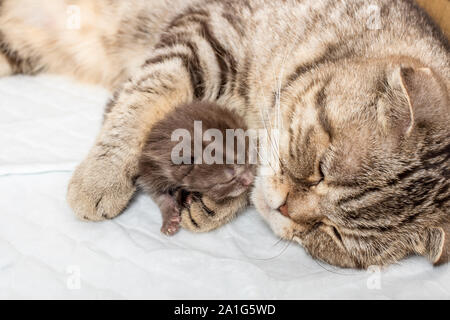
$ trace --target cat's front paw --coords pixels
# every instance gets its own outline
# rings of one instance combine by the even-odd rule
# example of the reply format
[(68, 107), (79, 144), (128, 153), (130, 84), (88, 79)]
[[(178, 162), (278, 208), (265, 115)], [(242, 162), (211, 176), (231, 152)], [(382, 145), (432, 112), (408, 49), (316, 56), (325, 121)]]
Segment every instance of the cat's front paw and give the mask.
[(215, 229), (229, 222), (243, 209), (248, 205), (248, 195), (244, 194), (236, 198), (227, 199), (221, 202), (216, 202), (203, 195), (196, 194), (191, 197), (186, 205), (181, 212), (181, 223), (182, 227), (193, 232), (207, 232)]
[(114, 218), (124, 210), (132, 197), (136, 189), (132, 180), (121, 170), (115, 170), (113, 166), (108, 162), (94, 159), (86, 159), (75, 171), (68, 186), (67, 199), (69, 204), (72, 208), (77, 217), (83, 220), (98, 221)]

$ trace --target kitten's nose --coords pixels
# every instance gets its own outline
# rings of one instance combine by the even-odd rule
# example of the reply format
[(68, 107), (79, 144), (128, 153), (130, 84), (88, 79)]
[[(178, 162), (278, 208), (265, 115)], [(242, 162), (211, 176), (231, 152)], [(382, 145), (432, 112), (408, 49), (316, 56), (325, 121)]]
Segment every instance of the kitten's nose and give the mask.
[(250, 186), (253, 182), (254, 181), (254, 177), (252, 173), (250, 172), (244, 172), (240, 177), (240, 181), (241, 185), (242, 185), (246, 187)]
[(289, 218), (290, 218), (288, 211), (288, 206), (286, 202), (285, 204), (284, 204), (278, 208), (279, 212), (283, 215)]

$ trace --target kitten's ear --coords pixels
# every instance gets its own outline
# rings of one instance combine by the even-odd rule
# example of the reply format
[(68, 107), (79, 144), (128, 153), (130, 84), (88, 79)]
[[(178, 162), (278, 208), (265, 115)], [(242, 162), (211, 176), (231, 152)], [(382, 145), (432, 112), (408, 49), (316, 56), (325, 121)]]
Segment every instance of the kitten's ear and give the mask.
[(423, 238), (422, 242), (417, 249), (418, 253), (425, 256), (436, 266), (449, 262), (450, 240), (449, 238), (450, 236), (448, 228), (443, 228), (439, 227), (437, 228), (430, 228), (426, 230)]
[(396, 110), (400, 113), (396, 120), (396, 127), (403, 131), (402, 133), (408, 135), (417, 127), (422, 127), (434, 122), (437, 117), (448, 112), (448, 105), (446, 89), (431, 69), (427, 68), (406, 66), (399, 66), (394, 68), (388, 80), (391, 87), (398, 93), (400, 93), (400, 100), (402, 105), (407, 107), (407, 110)]

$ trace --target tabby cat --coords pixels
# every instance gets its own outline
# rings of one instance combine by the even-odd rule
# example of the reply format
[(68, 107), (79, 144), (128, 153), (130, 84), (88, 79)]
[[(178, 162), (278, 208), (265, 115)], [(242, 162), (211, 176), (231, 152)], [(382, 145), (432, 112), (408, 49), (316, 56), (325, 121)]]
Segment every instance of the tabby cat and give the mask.
[[(80, 80), (101, 84), (115, 91), (105, 123), (88, 156), (76, 170), (68, 188), (68, 200), (77, 217), (96, 221), (115, 217), (126, 207), (135, 190), (139, 158), (146, 137), (153, 124), (178, 105), (198, 100), (213, 101), (229, 107), (245, 118), (250, 128), (265, 128), (271, 133), (279, 129), (278, 159), (271, 172), (258, 175), (252, 195), (253, 203), (279, 237), (301, 243), (312, 256), (334, 265), (361, 268), (392, 263), (412, 254), (424, 255), (436, 264), (448, 261), (450, 222), (450, 111), (450, 45), (440, 30), (412, 0), (123, 0), (0, 0), (0, 75), (46, 72), (72, 76)], [(247, 204), (247, 194), (224, 203), (216, 203), (206, 197), (192, 204), (190, 212), (182, 211), (182, 226), (194, 231), (210, 230), (226, 222)]]

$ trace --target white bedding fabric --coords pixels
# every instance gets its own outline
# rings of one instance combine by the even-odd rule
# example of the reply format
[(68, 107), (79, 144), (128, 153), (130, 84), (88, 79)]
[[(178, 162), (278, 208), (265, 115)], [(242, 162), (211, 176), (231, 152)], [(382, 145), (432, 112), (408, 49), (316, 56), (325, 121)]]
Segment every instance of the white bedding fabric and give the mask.
[(450, 265), (434, 268), (424, 258), (414, 257), (378, 272), (371, 272), (339, 269), (313, 261), (299, 245), (279, 242), (256, 212), (250, 209), (233, 222), (217, 231), (200, 235), (182, 231), (170, 239), (159, 233), (161, 219), (157, 207), (147, 196), (140, 195), (126, 212), (114, 220), (100, 223), (81, 222), (74, 217), (65, 200), (66, 187), (74, 167), (84, 156), (93, 142), (101, 123), (103, 107), (109, 93), (96, 87), (82, 86), (58, 77), (42, 76), (35, 78), (18, 76), (0, 79), (0, 298), (109, 298), (230, 299), (375, 298), (379, 299), (424, 298), (450, 299)]

